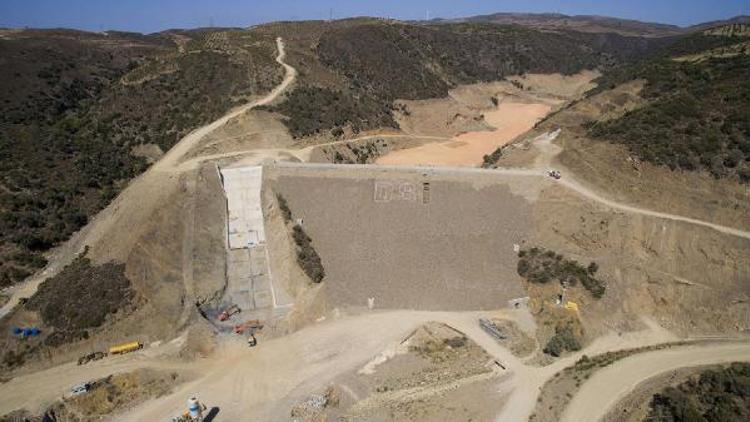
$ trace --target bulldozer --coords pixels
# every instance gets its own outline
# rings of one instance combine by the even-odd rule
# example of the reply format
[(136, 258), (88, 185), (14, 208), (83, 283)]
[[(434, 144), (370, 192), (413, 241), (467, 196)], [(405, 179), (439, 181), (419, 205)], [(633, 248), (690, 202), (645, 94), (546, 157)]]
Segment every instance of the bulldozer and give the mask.
[(224, 310), (224, 311), (219, 314), (218, 319), (220, 321), (225, 321), (232, 317), (232, 316), (241, 312), (241, 310), (238, 305), (234, 304)]

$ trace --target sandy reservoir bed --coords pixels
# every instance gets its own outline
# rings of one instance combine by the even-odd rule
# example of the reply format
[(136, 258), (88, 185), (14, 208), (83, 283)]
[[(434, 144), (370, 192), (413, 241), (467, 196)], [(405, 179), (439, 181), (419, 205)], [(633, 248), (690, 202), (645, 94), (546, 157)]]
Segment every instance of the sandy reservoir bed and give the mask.
[(457, 166), (475, 166), (481, 163), (484, 155), (489, 154), (532, 128), (534, 124), (550, 112), (551, 106), (546, 104), (536, 103), (525, 103), (503, 102), (494, 110), (484, 113), (484, 120), (496, 129), (492, 131), (483, 131), (469, 132), (456, 136), (452, 141), (430, 143), (418, 147), (394, 151), (379, 158), (375, 163), (387, 165), (434, 165)]

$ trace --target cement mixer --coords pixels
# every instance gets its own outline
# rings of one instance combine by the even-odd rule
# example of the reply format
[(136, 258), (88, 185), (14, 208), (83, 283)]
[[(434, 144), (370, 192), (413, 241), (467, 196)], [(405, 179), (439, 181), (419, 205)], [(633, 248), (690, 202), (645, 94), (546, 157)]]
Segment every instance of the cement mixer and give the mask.
[(172, 418), (172, 422), (204, 422), (204, 413), (207, 408), (205, 405), (198, 401), (197, 397), (190, 397), (187, 402), (188, 411), (179, 416)]

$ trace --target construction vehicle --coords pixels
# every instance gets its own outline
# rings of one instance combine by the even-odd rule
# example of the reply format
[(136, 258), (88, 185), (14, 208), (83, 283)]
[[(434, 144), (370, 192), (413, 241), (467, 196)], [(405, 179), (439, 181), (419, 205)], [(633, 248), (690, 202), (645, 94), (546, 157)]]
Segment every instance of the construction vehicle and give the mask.
[(200, 422), (204, 421), (204, 412), (207, 408), (204, 404), (200, 403), (196, 397), (191, 397), (187, 403), (188, 411), (184, 412), (182, 415), (172, 418), (171, 422)]
[(257, 331), (263, 328), (261, 321), (256, 319), (257, 320), (249, 320), (235, 326), (233, 331), (237, 334), (244, 334), (247, 330), (252, 335)]
[(78, 359), (78, 365), (82, 365), (87, 363), (91, 361), (94, 361), (99, 360), (107, 356), (107, 352), (94, 352), (83, 356)]
[(126, 343), (111, 347), (109, 350), (109, 354), (115, 355), (129, 353), (141, 349), (144, 345), (137, 341), (133, 342)]
[(557, 170), (548, 170), (547, 173), (548, 176), (558, 180), (561, 178), (561, 172)]
[(502, 331), (495, 323), (488, 319), (480, 318), (479, 320), (479, 324), (482, 329), (497, 340), (500, 341), (506, 339), (507, 337)]
[(72, 387), (70, 393), (71, 397), (73, 397), (81, 395), (86, 393), (90, 390), (92, 385), (88, 382), (84, 382), (84, 383), (79, 384)]
[(234, 304), (224, 310), (224, 311), (219, 314), (218, 319), (220, 321), (225, 321), (232, 317), (232, 316), (241, 312), (241, 310), (238, 305)]

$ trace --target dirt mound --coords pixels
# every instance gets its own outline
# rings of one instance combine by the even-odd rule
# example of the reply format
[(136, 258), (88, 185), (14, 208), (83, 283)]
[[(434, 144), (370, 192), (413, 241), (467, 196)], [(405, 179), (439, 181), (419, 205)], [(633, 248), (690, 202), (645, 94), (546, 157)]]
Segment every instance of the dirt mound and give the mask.
[(449, 415), (451, 420), (489, 419), (498, 406), (486, 403), (500, 403), (492, 386), (501, 371), (485, 351), (462, 333), (445, 324), (432, 322), (419, 327), (400, 342), (385, 350), (356, 372), (351, 372), (338, 377), (325, 393), (301, 398), (293, 408), (292, 417), (300, 415), (303, 408), (306, 416), (313, 414), (317, 419), (308, 418), (303, 420), (369, 420), (378, 421), (395, 420), (424, 421), (442, 419)]

